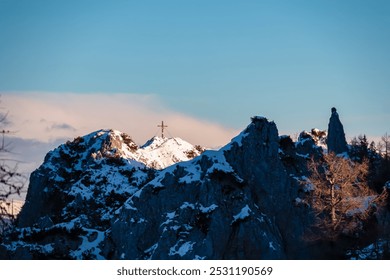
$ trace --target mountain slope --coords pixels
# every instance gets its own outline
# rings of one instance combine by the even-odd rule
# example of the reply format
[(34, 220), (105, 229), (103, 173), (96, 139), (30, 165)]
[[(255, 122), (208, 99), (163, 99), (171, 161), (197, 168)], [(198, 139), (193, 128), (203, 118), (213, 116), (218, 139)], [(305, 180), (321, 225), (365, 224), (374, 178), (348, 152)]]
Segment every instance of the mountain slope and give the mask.
[(14, 258), (93, 258), (166, 259), (185, 258), (228, 259), (285, 258), (286, 236), (281, 232), (287, 225), (285, 215), (290, 209), (288, 189), (291, 181), (279, 157), (279, 138), (275, 124), (263, 118), (254, 118), (251, 124), (230, 143), (218, 151), (208, 151), (188, 162), (181, 162), (161, 170), (147, 167), (163, 166), (174, 160), (187, 159), (200, 151), (180, 139), (163, 139), (155, 137), (140, 148), (126, 135), (116, 131), (103, 130), (76, 139), (61, 146), (47, 155), (44, 164), (32, 174), (27, 199), (18, 220), (19, 239), (4, 244), (6, 252), (13, 254)]
[(24, 259), (29, 258), (122, 259), (275, 259), (286, 258), (286, 248), (294, 235), (300, 233), (300, 229), (288, 230), (292, 226), (294, 210), (289, 202), (297, 195), (291, 192), (293, 181), (287, 173), (279, 154), (279, 138), (276, 125), (258, 116), (244, 131), (219, 151), (207, 151), (189, 161), (177, 163), (161, 170), (149, 167), (162, 167), (172, 162), (190, 158), (201, 151), (180, 139), (163, 139), (155, 137), (139, 148), (126, 134), (111, 130), (101, 130), (62, 145), (47, 155), (42, 166), (32, 174), (26, 202), (19, 216), (14, 241), (11, 236), (0, 250), (8, 258)]
[(313, 157), (321, 159), (324, 134), (317, 131), (301, 134), (295, 144), (289, 136), (279, 136), (276, 124), (262, 117), (254, 117), (246, 129), (220, 150), (203, 152), (180, 139), (153, 138), (140, 148), (125, 134), (110, 130), (99, 131), (67, 143), (48, 153), (42, 166), (32, 174), (26, 202), (18, 218), (17, 228), (5, 236), (0, 246), (0, 259), (225, 259), (308, 259), (321, 257), (321, 247), (314, 250), (302, 237), (313, 221), (313, 214), (303, 199), (309, 190), (300, 183), (308, 178), (307, 160)]
[[(117, 211), (118, 219), (113, 222), (112, 235), (113, 245), (116, 249), (114, 258), (145, 259), (277, 259), (286, 257), (284, 249), (285, 245), (280, 229), (282, 225), (275, 224), (276, 219), (284, 220), (288, 207), (286, 190), (289, 185), (289, 178), (278, 156), (279, 139), (275, 124), (261, 118), (256, 118), (248, 128), (219, 151), (208, 151), (189, 162), (179, 163), (159, 172), (154, 178), (135, 194)], [(147, 233), (148, 239), (143, 238)]]
[[(62, 207), (57, 206), (67, 203), (63, 208), (72, 208), (76, 201), (90, 201), (96, 207), (107, 204), (105, 200), (107, 196), (115, 197), (114, 207), (120, 202), (137, 190), (158, 168), (174, 164), (180, 160), (186, 160), (201, 153), (202, 149), (196, 148), (183, 140), (174, 138), (168, 139), (154, 138), (148, 141), (142, 148), (138, 147), (128, 135), (114, 130), (100, 130), (62, 145), (47, 154), (43, 164), (31, 175), (29, 189), (25, 205), (22, 210), (19, 221), (21, 225), (30, 224), (37, 221), (41, 216), (51, 213), (51, 215), (57, 217)], [(54, 192), (58, 194), (53, 198), (45, 194)], [(99, 201), (99, 195), (103, 196)]]

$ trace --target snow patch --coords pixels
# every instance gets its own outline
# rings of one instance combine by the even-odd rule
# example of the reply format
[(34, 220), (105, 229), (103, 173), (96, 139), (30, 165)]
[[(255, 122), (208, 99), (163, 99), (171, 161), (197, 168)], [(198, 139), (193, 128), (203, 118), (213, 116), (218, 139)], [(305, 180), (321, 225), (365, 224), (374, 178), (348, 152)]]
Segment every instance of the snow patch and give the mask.
[(253, 212), (247, 204), (246, 206), (242, 208), (240, 212), (236, 215), (233, 216), (233, 220), (231, 224), (232, 224), (238, 221), (243, 220), (250, 216), (251, 213)]
[(307, 159), (311, 159), (310, 158), (309, 154), (304, 154), (296, 153), (297, 156), (300, 157)]
[(167, 225), (173, 222), (173, 218), (174, 219), (176, 215), (176, 211), (171, 212), (167, 213), (166, 214), (167, 220), (160, 225), (160, 227), (166, 225)]
[(183, 209), (190, 208), (194, 210), (195, 209), (195, 205), (188, 202), (184, 202), (180, 207), (180, 209)]
[(242, 132), (235, 137), (231, 139), (231, 143), (228, 145), (233, 145), (231, 144), (235, 143), (239, 146), (237, 147), (242, 147), (243, 144), (242, 143), (243, 139), (248, 135), (249, 135), (249, 132), (245, 131)]
[(149, 260), (151, 260), (153, 255), (155, 251), (158, 247), (158, 243), (155, 243), (155, 244), (151, 246), (151, 247), (144, 251), (144, 253), (149, 254), (150, 254)]
[(173, 219), (175, 217), (176, 213), (175, 211), (171, 212), (170, 212), (166, 214), (166, 217), (169, 219)]
[(269, 248), (273, 250), (274, 251), (276, 251), (276, 249), (272, 241), (270, 242), (269, 243)]
[(217, 208), (219, 207), (215, 204), (213, 204), (207, 207), (205, 207), (201, 205), (200, 208), (199, 208), (202, 213), (209, 213), (213, 211)]
[(193, 250), (193, 245), (196, 243), (188, 241), (180, 245), (179, 244), (181, 240), (179, 242), (172, 247), (170, 249), (169, 257), (170, 256), (178, 255), (182, 257), (184, 256), (189, 252)]
[(363, 248), (355, 250), (348, 250), (346, 254), (347, 258), (351, 259), (352, 260), (374, 260), (383, 259), (385, 254), (385, 253), (390, 251), (390, 242), (387, 240), (380, 239), (375, 243), (373, 243)]

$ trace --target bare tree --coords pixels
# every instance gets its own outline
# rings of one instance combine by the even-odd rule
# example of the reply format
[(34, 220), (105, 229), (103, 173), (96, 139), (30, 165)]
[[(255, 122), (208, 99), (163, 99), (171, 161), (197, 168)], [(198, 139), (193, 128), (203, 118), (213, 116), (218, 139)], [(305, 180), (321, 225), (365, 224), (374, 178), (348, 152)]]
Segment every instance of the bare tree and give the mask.
[[(25, 178), (22, 174), (17, 172), (17, 164), (12, 164), (12, 160), (7, 158), (8, 151), (6, 149), (4, 143), (0, 147), (0, 233), (2, 233), (3, 229), (14, 219), (12, 202), (8, 199), (14, 195), (20, 195), (25, 183)], [(0, 123), (4, 123), (7, 115), (0, 115)], [(6, 131), (2, 129), (3, 138)]]
[(368, 171), (368, 163), (366, 159), (361, 163), (354, 162), (345, 158), (336, 156), (335, 153), (323, 154), (323, 158), (319, 163), (311, 159), (308, 165), (311, 175), (305, 183), (311, 185), (311, 193), (309, 196), (308, 201), (315, 213), (315, 227), (317, 236), (326, 237), (330, 239), (337, 237), (340, 233), (349, 234), (353, 234), (362, 227), (362, 222), (368, 218), (373, 204), (384, 198), (377, 195), (368, 187), (366, 179)]
[(390, 135), (386, 134), (381, 137), (381, 140), (378, 145), (378, 149), (382, 159), (381, 163), (378, 169), (379, 178), (379, 182), (382, 184), (390, 180)]
[(382, 146), (384, 155), (386, 162), (389, 158), (390, 148), (390, 134), (389, 136), (386, 132), (385, 135), (384, 134), (381, 138), (382, 142), (381, 148)]

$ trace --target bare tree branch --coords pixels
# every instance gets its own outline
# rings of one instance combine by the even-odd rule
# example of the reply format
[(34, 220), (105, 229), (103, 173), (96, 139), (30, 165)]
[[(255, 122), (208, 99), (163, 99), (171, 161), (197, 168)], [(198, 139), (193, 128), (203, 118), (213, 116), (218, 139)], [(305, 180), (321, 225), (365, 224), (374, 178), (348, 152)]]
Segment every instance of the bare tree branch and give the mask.
[(333, 153), (324, 154), (322, 160), (316, 161), (312, 158), (307, 164), (311, 174), (307, 181), (300, 183), (305, 184), (310, 183), (313, 187), (307, 199), (313, 210), (315, 215), (314, 232), (318, 232), (318, 237), (335, 238), (341, 234), (353, 234), (361, 227), (363, 222), (370, 216), (370, 212), (374, 204), (385, 200), (385, 194), (377, 195), (368, 187), (366, 177), (368, 173), (368, 161), (364, 159), (362, 163), (353, 162), (349, 159), (339, 157)]
[[(21, 173), (17, 172), (18, 165), (16, 164), (12, 166), (8, 164), (13, 160), (1, 159), (0, 157), (0, 234), (2, 233), (5, 227), (9, 225), (14, 218), (12, 208), (10, 211), (10, 197), (14, 195), (20, 195), (21, 192), (25, 184), (26, 179)], [(0, 132), (3, 133), (1, 141), (3, 142), (0, 148), (0, 154), (3, 153), (3, 154), (7, 152), (4, 148), (4, 136), (7, 131), (1, 130)], [(3, 124), (6, 120), (7, 114), (0, 114), (0, 123)]]

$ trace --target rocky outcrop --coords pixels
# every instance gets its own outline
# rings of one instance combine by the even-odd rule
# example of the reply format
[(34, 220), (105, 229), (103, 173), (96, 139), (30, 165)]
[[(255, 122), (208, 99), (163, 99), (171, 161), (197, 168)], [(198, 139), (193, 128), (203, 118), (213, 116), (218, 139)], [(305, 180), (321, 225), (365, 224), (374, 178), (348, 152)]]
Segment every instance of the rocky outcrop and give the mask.
[[(313, 156), (318, 157), (322, 150), (316, 144), (318, 139), (310, 134), (302, 134), (298, 142), (294, 143), (289, 136), (279, 137), (276, 125), (262, 117), (254, 117), (248, 127), (228, 144), (217, 151), (207, 151), (189, 161), (183, 161), (160, 170), (149, 165), (153, 162), (165, 163), (160, 157), (171, 158), (172, 153), (161, 154), (158, 162), (154, 153), (162, 146), (169, 147), (179, 144), (176, 149), (183, 148), (186, 160), (203, 151), (199, 148), (189, 154), (190, 149), (178, 140), (169, 142), (162, 139), (153, 139), (142, 147), (138, 147), (129, 137), (114, 131), (99, 131), (67, 143), (48, 154), (42, 166), (32, 174), (26, 203), (18, 219), (18, 227), (6, 237), (0, 248), (0, 257), (22, 259), (90, 259), (288, 259), (311, 258), (302, 237), (310, 222), (310, 209), (299, 201), (306, 191), (299, 182), (308, 174), (306, 161)], [(142, 148), (142, 155), (149, 155), (144, 151), (149, 149), (153, 160), (136, 161)]]
[(342, 123), (341, 122), (338, 114), (336, 108), (333, 107), (331, 111), (331, 116), (329, 121), (327, 142), (328, 150), (337, 154), (340, 154), (348, 151), (348, 148)]
[[(91, 200), (96, 189), (103, 187), (110, 189), (116, 193), (134, 193), (134, 188), (128, 187), (124, 188), (116, 185), (121, 181), (129, 183), (125, 176), (118, 177), (126, 171), (130, 172), (134, 168), (145, 168), (144, 164), (125, 157), (129, 152), (137, 149), (137, 145), (133, 142), (129, 136), (112, 130), (101, 130), (82, 137), (79, 137), (60, 146), (46, 155), (44, 162), (38, 169), (31, 174), (29, 187), (25, 203), (18, 217), (18, 223), (20, 227), (32, 226), (38, 222), (43, 218), (49, 218), (55, 222), (63, 221), (64, 210), (71, 205), (77, 204), (75, 201), (87, 202)], [(108, 182), (107, 179), (111, 177), (115, 173), (120, 173), (117, 176), (117, 182)], [(104, 167), (107, 167), (101, 172), (94, 172)]]
[[(104, 197), (110, 193), (110, 200), (116, 206), (135, 192), (154, 171), (181, 161), (188, 160), (202, 153), (203, 149), (192, 145), (178, 138), (164, 138), (154, 137), (141, 147), (136, 145), (129, 135), (113, 130), (99, 130), (83, 137), (79, 137), (60, 146), (47, 154), (43, 164), (31, 174), (29, 188), (25, 204), (18, 218), (18, 224), (24, 227), (33, 225), (46, 216), (54, 221), (60, 221), (65, 208), (71, 211), (71, 206), (76, 205), (72, 211), (80, 212), (80, 209), (88, 205), (93, 209), (107, 204)], [(83, 206), (79, 205), (78, 201), (83, 203)]]
[(114, 258), (146, 259), (287, 259), (284, 235), (291, 212), (291, 206), (289, 194), (290, 180), (278, 155), (279, 139), (275, 124), (263, 118), (254, 118), (251, 124), (229, 144), (218, 151), (209, 151), (188, 163), (180, 163), (165, 170), (128, 200), (118, 211), (118, 218), (113, 224), (111, 239), (115, 249)]

